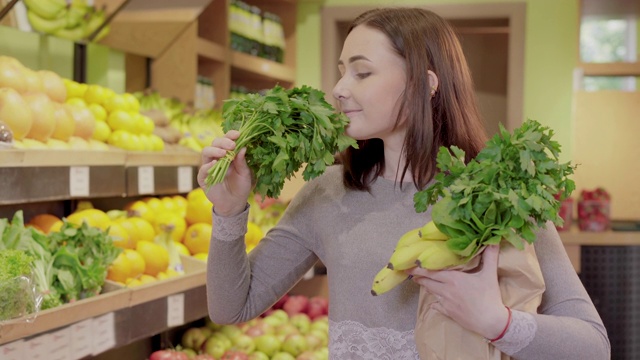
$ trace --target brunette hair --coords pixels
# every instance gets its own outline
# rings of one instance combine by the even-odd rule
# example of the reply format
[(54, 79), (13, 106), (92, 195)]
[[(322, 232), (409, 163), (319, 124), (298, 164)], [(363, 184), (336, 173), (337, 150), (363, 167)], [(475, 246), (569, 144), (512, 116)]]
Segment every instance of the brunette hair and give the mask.
[[(407, 169), (411, 169), (413, 183), (421, 190), (436, 174), (436, 156), (440, 147), (454, 145), (465, 151), (467, 161), (475, 157), (486, 141), (486, 133), (480, 117), (469, 69), (458, 39), (453, 29), (446, 20), (433, 12), (422, 8), (384, 8), (367, 11), (356, 18), (349, 27), (348, 34), (357, 26), (366, 26), (384, 33), (390, 41), (394, 50), (406, 61), (406, 87), (401, 102), (396, 127), (402, 119), (407, 122), (407, 131), (403, 146), (406, 161), (400, 180), (402, 185)], [(384, 153), (382, 140), (378, 139), (359, 141), (359, 149), (349, 148), (337, 157), (343, 165), (343, 180), (348, 189), (369, 190), (372, 182), (384, 173)], [(435, 95), (431, 97), (431, 88), (428, 78), (428, 69), (437, 75), (439, 82)]]

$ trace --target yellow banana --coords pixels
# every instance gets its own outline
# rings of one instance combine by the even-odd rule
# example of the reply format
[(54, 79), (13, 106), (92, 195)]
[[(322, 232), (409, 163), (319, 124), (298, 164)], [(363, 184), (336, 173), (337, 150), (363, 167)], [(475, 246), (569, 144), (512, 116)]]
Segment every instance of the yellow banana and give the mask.
[(374, 296), (380, 295), (387, 292), (407, 279), (408, 275), (404, 271), (400, 271), (389, 269), (388, 267), (384, 267), (383, 269), (378, 272), (374, 279), (373, 284), (371, 290), (371, 294)]
[(441, 270), (453, 266), (460, 265), (465, 263), (465, 258), (462, 257), (456, 254), (449, 249), (445, 241), (428, 241), (429, 246), (417, 257), (416, 265), (422, 268), (433, 270)]
[(396, 248), (404, 246), (409, 245), (416, 242), (421, 241), (420, 228), (416, 228), (408, 231), (400, 238), (396, 244)]
[(42, 18), (45, 19), (50, 20), (58, 18), (65, 9), (67, 5), (66, 0), (23, 0), (24, 3), (28, 10), (32, 11)]
[(416, 261), (419, 255), (431, 245), (427, 244), (431, 241), (422, 240), (421, 241), (415, 242), (405, 246), (397, 247), (395, 249), (389, 260), (387, 267), (394, 270), (405, 270), (416, 266)]
[(33, 11), (27, 9), (27, 16), (29, 23), (34, 30), (41, 33), (46, 34), (51, 34), (63, 28), (66, 24), (66, 20), (64, 16), (59, 18), (50, 20), (43, 18)]
[(420, 230), (422, 238), (428, 240), (447, 240), (448, 236), (443, 233), (438, 229), (433, 221), (429, 221), (431, 222), (426, 223)]

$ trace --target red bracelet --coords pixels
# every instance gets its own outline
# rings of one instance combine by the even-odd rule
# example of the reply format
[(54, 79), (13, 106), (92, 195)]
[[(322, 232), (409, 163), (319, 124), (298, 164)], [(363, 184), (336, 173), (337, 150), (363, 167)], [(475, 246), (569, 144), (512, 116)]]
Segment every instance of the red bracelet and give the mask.
[(494, 342), (499, 340), (503, 338), (507, 331), (509, 327), (512, 317), (512, 312), (510, 308), (506, 306), (505, 307), (508, 311), (508, 318), (507, 323), (505, 327), (501, 333), (495, 338), (490, 340), (488, 339), (486, 339), (490, 342)]

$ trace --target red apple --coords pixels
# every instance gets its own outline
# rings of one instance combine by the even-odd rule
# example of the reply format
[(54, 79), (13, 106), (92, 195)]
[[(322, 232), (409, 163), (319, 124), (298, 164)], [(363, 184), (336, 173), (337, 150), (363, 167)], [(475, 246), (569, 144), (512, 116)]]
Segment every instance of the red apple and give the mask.
[(178, 351), (167, 349), (163, 350), (159, 350), (154, 352), (150, 355), (149, 360), (189, 360), (188, 355), (179, 351)]
[(240, 351), (234, 350), (227, 350), (220, 359), (223, 360), (248, 360), (248, 355), (245, 353)]
[(287, 294), (285, 294), (270, 308), (275, 309), (281, 309), (285, 303), (286, 303), (290, 296)]
[(307, 310), (309, 301), (307, 297), (302, 295), (292, 295), (288, 299), (283, 306), (283, 310), (285, 310), (290, 316), (294, 314), (305, 312)]

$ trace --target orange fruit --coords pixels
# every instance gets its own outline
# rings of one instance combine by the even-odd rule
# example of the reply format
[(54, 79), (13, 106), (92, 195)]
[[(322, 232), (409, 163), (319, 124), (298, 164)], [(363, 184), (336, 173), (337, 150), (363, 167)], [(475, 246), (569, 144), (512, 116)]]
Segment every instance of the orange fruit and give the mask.
[(171, 235), (172, 239), (179, 242), (182, 241), (187, 225), (185, 219), (176, 213), (166, 211), (156, 215), (154, 225), (155, 233), (159, 234), (172, 225)]
[(155, 276), (160, 272), (165, 271), (169, 265), (169, 253), (164, 247), (149, 241), (137, 241), (136, 247), (136, 251), (141, 255), (145, 262), (145, 269), (144, 274)]
[(133, 242), (129, 233), (122, 225), (118, 223), (112, 222), (110, 226), (108, 231), (108, 235), (112, 237), (113, 242), (114, 246), (125, 249), (133, 249), (135, 246), (135, 242)]
[(189, 250), (191, 254), (204, 253), (208, 253), (209, 249), (210, 242), (212, 230), (212, 226), (210, 224), (202, 223), (197, 223), (190, 226), (187, 230), (185, 234), (183, 243)]
[(125, 249), (124, 252), (125, 256), (127, 257), (131, 264), (131, 268), (130, 277), (132, 278), (136, 278), (143, 274), (146, 268), (146, 264), (144, 259), (136, 250), (130, 249)]
[(202, 191), (202, 195), (192, 195), (193, 191), (188, 195), (187, 200), (187, 204), (185, 218), (189, 225), (200, 223), (205, 223), (212, 224), (212, 203), (204, 196), (204, 192), (200, 189), (198, 189)]
[(137, 230), (138, 236), (138, 240), (142, 240), (153, 241), (155, 237), (156, 233), (154, 228), (152, 224), (148, 221), (142, 218), (136, 217), (132, 217), (128, 219), (135, 224)]
[(54, 215), (50, 214), (38, 214), (31, 219), (27, 225), (35, 225), (34, 227), (38, 229), (47, 234), (51, 232), (54, 227), (59, 230), (63, 223), (60, 218)]
[(132, 265), (130, 261), (127, 257), (123, 251), (118, 256), (109, 267), (107, 277), (107, 279), (118, 282), (125, 283), (130, 276), (132, 269)]

